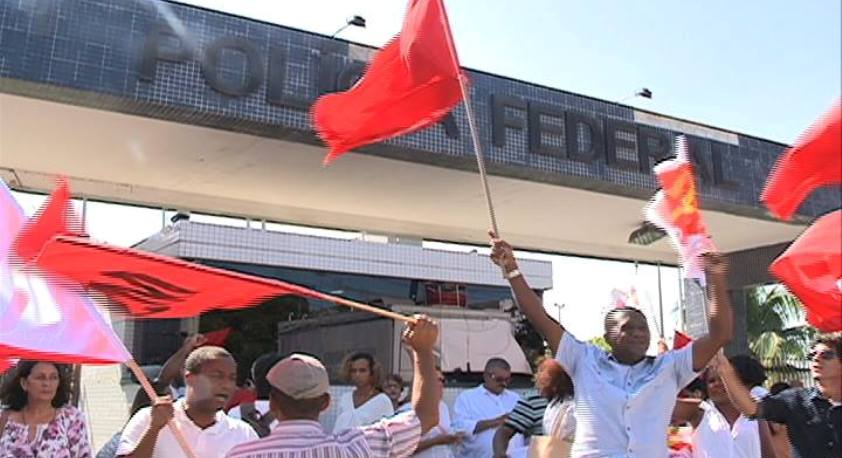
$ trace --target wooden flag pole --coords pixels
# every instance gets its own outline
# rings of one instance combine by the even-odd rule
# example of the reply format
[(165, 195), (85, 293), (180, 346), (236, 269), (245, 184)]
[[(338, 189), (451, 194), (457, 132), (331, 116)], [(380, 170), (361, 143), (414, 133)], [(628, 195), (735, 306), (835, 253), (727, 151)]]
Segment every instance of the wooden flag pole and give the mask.
[(461, 68), (457, 54), (446, 10), (442, 2), (440, 4), (444, 23), (444, 27), (451, 53), (453, 64), (459, 73), (458, 77), (463, 103), (465, 107), (479, 172), (490, 220), (491, 227), (497, 237), (501, 236), (498, 227), (494, 208), (489, 187), (483, 154), (482, 154), (479, 136), (474, 114), (470, 102), (470, 96), (467, 83), (467, 79), (461, 71)]
[[(152, 386), (149, 380), (138, 365), (134, 360), (129, 360), (124, 363), (131, 370), (154, 405), (155, 400), (159, 397)], [(197, 458), (195, 454), (186, 440), (182, 432), (173, 419), (169, 419), (168, 425), (181, 448), (187, 457), (192, 458)]]
[(415, 323), (416, 319), (392, 311), (353, 301), (336, 296), (334, 296), (314, 291), (313, 297), (346, 306), (378, 315), (398, 321), (409, 323)]

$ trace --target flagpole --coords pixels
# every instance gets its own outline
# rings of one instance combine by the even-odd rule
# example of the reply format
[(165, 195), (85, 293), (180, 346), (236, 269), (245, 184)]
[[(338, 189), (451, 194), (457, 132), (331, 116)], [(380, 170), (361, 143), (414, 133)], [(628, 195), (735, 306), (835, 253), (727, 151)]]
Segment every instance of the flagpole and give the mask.
[(496, 237), (501, 237), (498, 227), (494, 207), (492, 201), (484, 160), (474, 114), (470, 102), (470, 95), (467, 85), (466, 76), (462, 73), (450, 27), (449, 21), (446, 10), (441, 0), (437, 0), (441, 8), (442, 16), (444, 23), (444, 28), (451, 53), (453, 64), (459, 73), (458, 78), (464, 106), (465, 107), (473, 144), (482, 186), (492, 229)]
[(466, 77), (460, 73), (459, 78), (460, 87), (463, 98), (463, 103), (465, 107), (478, 167), (479, 174), (489, 215), (491, 226), (494, 233), (497, 237), (501, 237), (498, 227), (489, 184), (479, 137), (474, 115), (470, 102), (469, 93), (466, 82)]
[[(124, 363), (133, 373), (138, 380), (154, 406), (155, 400), (159, 397), (145, 374), (134, 360), (129, 360)], [(175, 438), (179, 444), (183, 452), (190, 458), (196, 458), (195, 454), (186, 440), (182, 432), (173, 419), (169, 419), (168, 425)]]
[(349, 300), (336, 296), (321, 293), (317, 291), (313, 291), (312, 297), (324, 300), (371, 313), (398, 321), (409, 323), (414, 323), (417, 321), (414, 318), (407, 316), (388, 310)]

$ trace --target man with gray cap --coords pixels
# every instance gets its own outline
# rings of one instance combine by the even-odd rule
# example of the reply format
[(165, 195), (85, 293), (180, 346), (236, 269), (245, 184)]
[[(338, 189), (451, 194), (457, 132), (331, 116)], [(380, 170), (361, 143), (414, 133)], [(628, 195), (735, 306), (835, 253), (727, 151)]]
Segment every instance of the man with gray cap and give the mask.
[(270, 408), (280, 424), (266, 438), (241, 444), (230, 450), (227, 458), (293, 458), (316, 456), (327, 458), (372, 457), (402, 458), (411, 456), (415, 450), (422, 434), (438, 424), (439, 394), (437, 384), (436, 361), (432, 351), (438, 336), (438, 326), (426, 316), (416, 315), (403, 332), (403, 340), (414, 352), (413, 410), (367, 426), (345, 430), (335, 434), (327, 434), (318, 422), (319, 415), (330, 405), (328, 373), (319, 360), (309, 355), (294, 354), (278, 362), (267, 374), (267, 379), (272, 386), (270, 397)]

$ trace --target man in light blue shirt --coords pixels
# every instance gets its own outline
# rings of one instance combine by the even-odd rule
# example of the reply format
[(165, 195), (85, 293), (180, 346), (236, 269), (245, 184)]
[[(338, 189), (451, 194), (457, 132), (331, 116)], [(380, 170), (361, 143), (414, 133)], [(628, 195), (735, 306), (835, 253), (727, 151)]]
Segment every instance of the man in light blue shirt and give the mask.
[(704, 255), (706, 277), (711, 288), (708, 315), (709, 333), (697, 339), (689, 346), (654, 357), (645, 355), (650, 343), (649, 325), (645, 316), (639, 309), (623, 308), (610, 311), (605, 318), (605, 338), (611, 348), (610, 353), (578, 340), (546, 314), (541, 299), (529, 286), (519, 270), (510, 245), (492, 234), (492, 260), (502, 268), (515, 294), (519, 307), (536, 330), (543, 335), (574, 382), (577, 428), (572, 454), (573, 458), (668, 457), (667, 432), (670, 418), (678, 392), (695, 377), (733, 336), (733, 318), (726, 285), (727, 263), (722, 254), (710, 253)]

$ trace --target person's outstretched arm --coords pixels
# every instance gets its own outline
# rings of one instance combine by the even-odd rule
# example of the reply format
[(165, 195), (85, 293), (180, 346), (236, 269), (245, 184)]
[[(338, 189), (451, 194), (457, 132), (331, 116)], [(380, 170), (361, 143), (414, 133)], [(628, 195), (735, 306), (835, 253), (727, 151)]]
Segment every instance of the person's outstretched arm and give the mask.
[(517, 261), (514, 256), (512, 247), (504, 240), (497, 238), (496, 234), (490, 231), (492, 251), (491, 256), (492, 261), (503, 269), (504, 274), (509, 282), (520, 310), (527, 318), (530, 323), (547, 342), (554, 355), (557, 351), (561, 338), (565, 330), (561, 325), (549, 317), (544, 308), (542, 299), (531, 289), (523, 275), (519, 273)]

